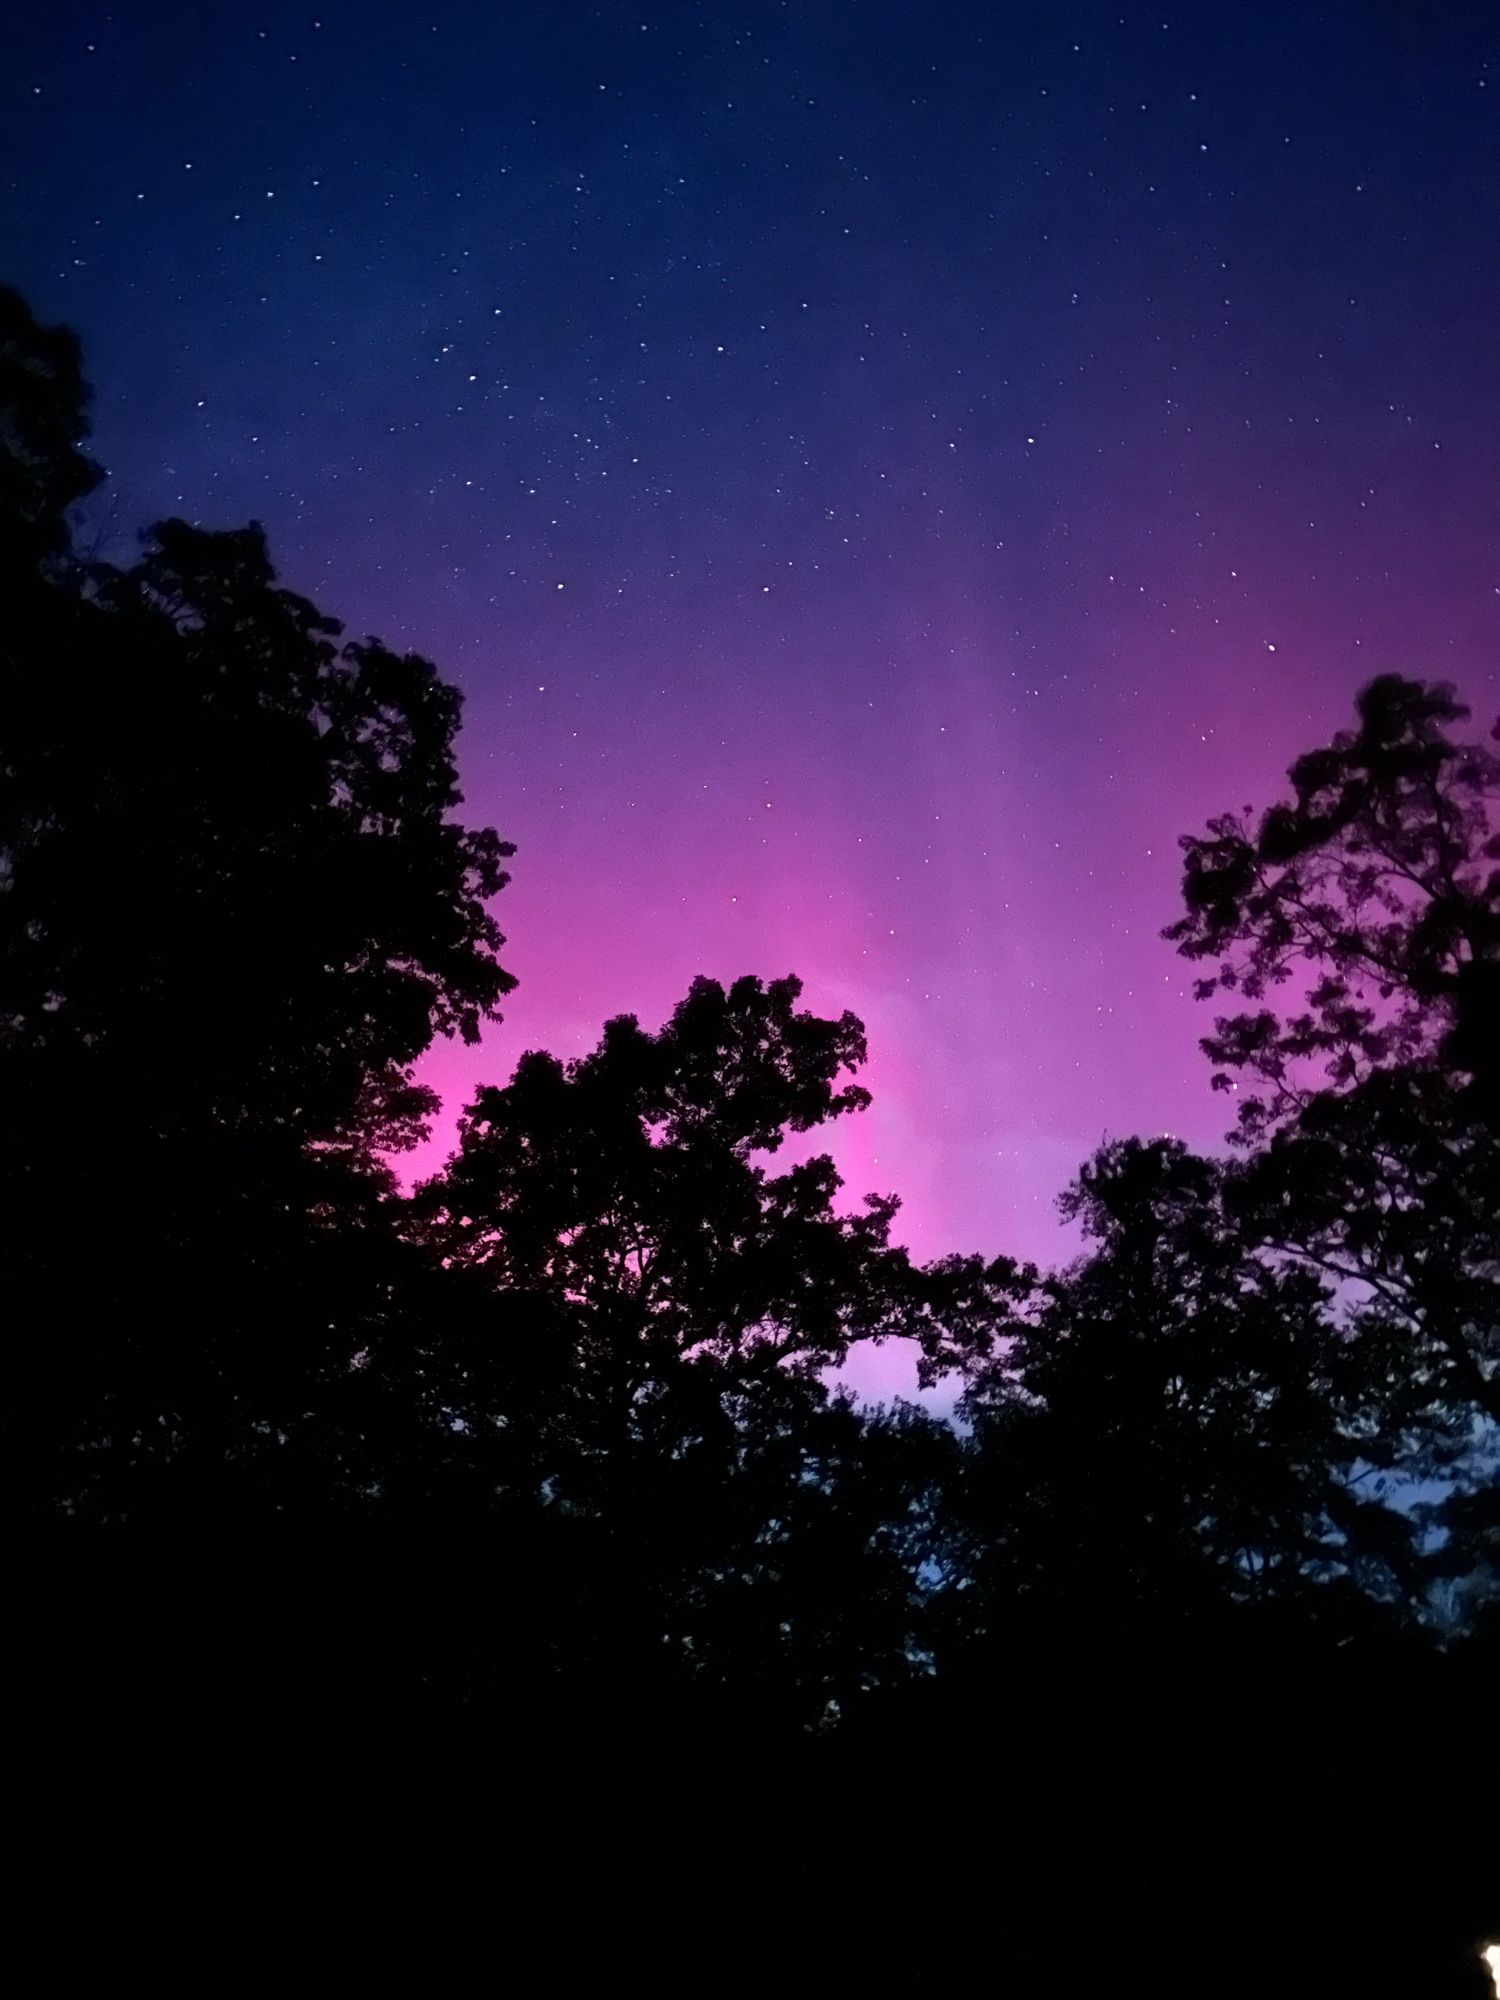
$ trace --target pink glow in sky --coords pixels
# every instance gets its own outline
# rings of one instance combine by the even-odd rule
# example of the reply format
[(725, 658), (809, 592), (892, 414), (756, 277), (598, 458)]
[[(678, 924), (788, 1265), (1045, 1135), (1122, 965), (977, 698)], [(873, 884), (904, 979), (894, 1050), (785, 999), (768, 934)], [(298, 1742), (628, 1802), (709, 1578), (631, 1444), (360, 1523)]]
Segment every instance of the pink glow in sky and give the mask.
[(825, 3), (594, 9), (583, 37), (569, 8), (330, 1), (317, 14), (271, 0), (234, 30), (216, 9), (23, 9), (0, 136), (5, 268), (45, 317), (77, 324), (101, 389), (95, 435), (116, 497), (103, 542), (168, 511), (218, 525), (261, 518), (288, 580), (364, 631), (424, 650), (464, 687), (466, 809), (519, 844), (500, 914), (520, 987), (481, 1050), (438, 1049), (426, 1072), (455, 1106), (531, 1046), (581, 1053), (613, 1013), (660, 1023), (695, 975), (800, 974), (813, 1009), (853, 1008), (869, 1028), (874, 1108), (834, 1138), (852, 1192), (894, 1190), (911, 1248), (1067, 1255), (1054, 1197), (1104, 1136), (1169, 1129), (1207, 1146), (1226, 1122), (1195, 1044), (1205, 1025), (1159, 929), (1177, 913), (1177, 837), (1219, 809), (1270, 799), (1289, 760), (1343, 723), (1358, 685), (1387, 667), (1448, 679), (1493, 715), (1500, 648), (1500, 261), (1494, 256), (1500, 107), (1493, 10), (1267, 0), (1146, 13), (1119, 5)]

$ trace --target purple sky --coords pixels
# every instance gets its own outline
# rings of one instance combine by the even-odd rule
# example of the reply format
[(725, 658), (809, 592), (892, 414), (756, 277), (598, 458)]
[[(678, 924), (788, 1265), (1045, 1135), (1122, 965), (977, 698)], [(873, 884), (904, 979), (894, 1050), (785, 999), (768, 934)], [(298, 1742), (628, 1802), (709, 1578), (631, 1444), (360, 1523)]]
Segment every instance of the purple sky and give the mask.
[(1157, 933), (1176, 911), (1176, 836), (1221, 807), (1268, 799), (1289, 759), (1343, 722), (1358, 684), (1387, 665), (1454, 679), (1478, 709), (1495, 709), (1499, 592), (1500, 46), (1490, 5), (1089, 5), (291, 6), (266, 7), (33, 10), (0, 59), (0, 271), (85, 336), (114, 494), (105, 551), (166, 510), (218, 524), (262, 518), (286, 577), (350, 623), (428, 652), (465, 687), (467, 808), (520, 844), (501, 912), (520, 989), (481, 1051), (441, 1050), (430, 1074), (456, 1100), (532, 1046), (581, 1051), (612, 1012), (659, 1022), (696, 973), (799, 972), (814, 1008), (853, 1007), (870, 1029), (875, 1108), (840, 1136), (851, 1187), (897, 1190), (911, 1246), (1060, 1254), (1054, 1195), (1103, 1135), (1168, 1129), (1207, 1144), (1221, 1132), (1184, 971)]

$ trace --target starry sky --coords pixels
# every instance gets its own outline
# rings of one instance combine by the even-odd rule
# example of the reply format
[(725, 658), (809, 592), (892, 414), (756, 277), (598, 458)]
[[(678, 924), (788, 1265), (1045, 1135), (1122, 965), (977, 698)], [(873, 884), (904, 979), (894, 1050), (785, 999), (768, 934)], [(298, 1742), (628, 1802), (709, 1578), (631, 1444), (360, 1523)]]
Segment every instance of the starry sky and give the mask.
[(1458, 0), (1220, 0), (1191, 7), (832, 0), (693, 5), (131, 4), (19, 8), (0, 49), (0, 273), (85, 337), (110, 497), (95, 510), (102, 552), (127, 559), (137, 527), (168, 511), (216, 525), (262, 519), (285, 577), (351, 625), (427, 652), (466, 690), (466, 808), (520, 844), (501, 912), (520, 989), (481, 1050), (441, 1049), (428, 1073), (454, 1104), (532, 1045), (579, 1052), (612, 1012), (659, 1022), (696, 973), (798, 972), (818, 1009), (855, 1008), (870, 1029), (875, 1108), (838, 1140), (852, 1189), (893, 1188), (912, 1248), (1063, 1252), (1054, 1195), (1104, 1135), (1170, 1130), (1207, 1145), (1222, 1132), (1184, 969), (1158, 935), (1177, 910), (1177, 836), (1220, 808), (1268, 799), (1290, 758), (1341, 724), (1358, 684), (1389, 665), (1447, 678), (1493, 711), (1500, 626), (1500, 13)]

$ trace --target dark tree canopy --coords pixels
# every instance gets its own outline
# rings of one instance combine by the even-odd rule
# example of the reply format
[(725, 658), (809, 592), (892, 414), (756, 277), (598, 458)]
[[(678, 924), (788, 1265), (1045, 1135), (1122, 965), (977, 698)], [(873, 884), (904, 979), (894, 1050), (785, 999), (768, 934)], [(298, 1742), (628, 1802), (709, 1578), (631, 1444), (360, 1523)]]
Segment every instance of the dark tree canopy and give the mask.
[[(464, 1118), (456, 1157), (417, 1201), (419, 1233), (493, 1301), (493, 1344), (522, 1343), (531, 1351), (531, 1397), (504, 1399), (508, 1453), (518, 1424), (533, 1428), (526, 1459), (549, 1508), (605, 1533), (614, 1587), (628, 1579), (637, 1617), (651, 1605), (645, 1650), (696, 1684), (754, 1660), (814, 1714), (884, 1663), (903, 1672), (922, 1525), (886, 1515), (902, 1460), (824, 1384), (855, 1341), (903, 1333), (917, 1323), (909, 1262), (886, 1242), (895, 1203), (871, 1197), (852, 1215), (835, 1207), (840, 1181), (826, 1155), (774, 1172), (768, 1163), (788, 1136), (863, 1107), (867, 1093), (841, 1077), (864, 1061), (864, 1034), (851, 1015), (828, 1021), (797, 1010), (798, 981), (744, 978), (728, 989), (701, 978), (657, 1035), (627, 1016), (609, 1023), (597, 1052), (565, 1065), (542, 1053), (523, 1057), (509, 1086), (482, 1092)], [(467, 1369), (452, 1402), (466, 1434), (494, 1432), (493, 1373)], [(855, 1583), (867, 1615), (855, 1641), (834, 1640)], [(911, 1412), (894, 1422), (927, 1461), (943, 1453)], [(615, 1632), (616, 1672), (636, 1645)]]
[(41, 328), (24, 300), (10, 288), (0, 287), (0, 510), (1, 572), (8, 589), (21, 587), (30, 569), (62, 559), (69, 547), (68, 511), (98, 485), (104, 474), (83, 452), (90, 393), (83, 378), (81, 346), (69, 328)]
[(217, 535), (167, 521), (130, 571), (93, 573), (88, 596), (70, 608), (68, 673), (51, 652), (6, 663), (7, 789), (1, 835), (9, 885), (5, 907), (6, 1049), (30, 1061), (128, 1065), (159, 1108), (171, 1099), (221, 1130), (293, 1125), (301, 1139), (385, 1141), (380, 1114), (415, 1109), (395, 1088), (436, 1032), (473, 1038), (513, 982), (495, 958), (502, 939), (486, 904), (503, 885), (504, 842), (451, 820), (459, 800), (452, 751), (460, 700), (427, 662), (368, 643), (337, 647), (338, 625), (275, 583), (260, 529)]
[[(1169, 934), (1231, 1008), (1205, 1045), (1241, 1112), (1226, 1160), (1140, 1139), (1103, 1144), (1062, 1200), (1086, 1241), (1066, 1270), (959, 1254), (919, 1267), (892, 1237), (894, 1197), (848, 1203), (831, 1159), (786, 1144), (864, 1110), (862, 1025), (803, 1009), (797, 979), (697, 980), (659, 1031), (623, 1015), (576, 1061), (532, 1051), (469, 1105), (445, 1169), (406, 1192), (389, 1166), (434, 1108), (413, 1067), (436, 1035), (476, 1039), (512, 986), (492, 908), (511, 848), (458, 818), (459, 695), (426, 660), (362, 640), (277, 580), (262, 531), (159, 522), (125, 568), (74, 551), (68, 516), (96, 484), (78, 342), (0, 297), (0, 1492), (28, 1844), (48, 1858), (99, 1838), (116, 1885), (141, 1863), (183, 1909), (231, 1853), (258, 1895), (291, 1854), (328, 1904), (391, 1869), (396, 1908), (424, 1873), (473, 1880), (490, 1950), (587, 1928), (656, 1986), (667, 1934), (693, 1939), (693, 1989), (723, 1985), (726, 1948), (781, 1986), (804, 1963), (815, 1989), (1093, 1991), (1102, 1936), (1149, 1991), (1476, 1994), (1481, 1927), (1499, 1920), (1489, 1741), (1500, 1626), (1500, 1191), (1493, 1033), (1500, 940), (1495, 764), (1448, 690), (1386, 676), (1361, 695), (1356, 727), (1292, 766), (1293, 801), (1186, 840), (1185, 914)], [(864, 1407), (838, 1381), (857, 1342), (903, 1340), (957, 1411)], [(895, 1918), (840, 1924), (873, 1881), (892, 1882)], [(179, 1831), (171, 1875), (143, 1828), (150, 1810)], [(945, 1930), (899, 1919), (915, 1884)], [(59, 1872), (76, 1923), (86, 1869)]]
[[(256, 1424), (289, 1419), (329, 1361), (326, 1318), (273, 1367), (262, 1327), (274, 1293), (291, 1291), (293, 1321), (316, 1293), (297, 1246), (332, 1206), (370, 1201), (390, 1183), (381, 1155), (416, 1138), (432, 1102), (410, 1068), (437, 1032), (474, 1038), (510, 986), (489, 902), (503, 885), (506, 846), (493, 831), (462, 826), (453, 750), (461, 703), (428, 662), (368, 642), (339, 646), (339, 625), (277, 583), (258, 527), (218, 535), (174, 521), (158, 526), (129, 570), (66, 561), (65, 508), (95, 477), (79, 450), (88, 401), (72, 336), (41, 329), (12, 296), (3, 301), (6, 551), (29, 578), (0, 640), (0, 1100), (8, 1136), (0, 1192), (9, 1220), (0, 1281), (27, 1336), (20, 1421), (31, 1446), (50, 1433), (58, 1449), (80, 1415), (109, 1458), (180, 1459), (211, 1433), (216, 1459)], [(245, 1344), (253, 1396), (218, 1350)]]
[[(1003, 1602), (1094, 1621), (1107, 1603), (1130, 1617), (1179, 1619), (1210, 1601), (1258, 1604), (1352, 1578), (1383, 1600), (1415, 1578), (1410, 1532), (1386, 1507), (1363, 1504), (1350, 1478), (1360, 1453), (1356, 1435), (1344, 1427), (1346, 1362), (1325, 1289), (1306, 1273), (1259, 1263), (1225, 1202), (1225, 1170), (1172, 1142), (1127, 1141), (1108, 1148), (1085, 1168), (1063, 1203), (1083, 1223), (1092, 1248), (1068, 1273), (1040, 1282), (1014, 1338), (974, 1373), (964, 1404), (1007, 1495), (984, 1543), (984, 1562), (1022, 1566), (1003, 1578)], [(1067, 1555), (1057, 1539), (1066, 1521)]]
[(1450, 688), (1385, 674), (1358, 696), (1358, 726), (1292, 765), (1293, 800), (1271, 807), (1253, 830), (1247, 814), (1220, 816), (1203, 836), (1183, 837), (1185, 914), (1165, 932), (1189, 960), (1217, 962), (1198, 990), (1263, 1003), (1290, 989), (1291, 1005), (1246, 1008), (1219, 1020), (1205, 1046), (1225, 1087), (1249, 1084), (1238, 1111), (1242, 1137), (1251, 1144), (1301, 1109), (1311, 1092), (1353, 1088), (1377, 1069), (1433, 1056), (1491, 1089), (1495, 1080), (1493, 1024), (1500, 1010), (1500, 761), (1480, 743), (1453, 739), (1450, 728), (1469, 716)]
[(482, 1093), (463, 1121), (458, 1152), (446, 1174), (427, 1189), (448, 1254), (490, 1272), (496, 1285), (576, 1312), (581, 1330), (600, 1321), (599, 1351), (639, 1356), (624, 1381), (628, 1397), (659, 1363), (703, 1364), (747, 1381), (781, 1371), (807, 1377), (842, 1361), (851, 1340), (890, 1332), (889, 1311), (870, 1284), (886, 1265), (906, 1266), (885, 1249), (894, 1203), (870, 1198), (856, 1218), (835, 1213), (838, 1178), (825, 1155), (773, 1175), (756, 1156), (778, 1151), (785, 1137), (864, 1106), (868, 1094), (838, 1077), (864, 1060), (864, 1033), (851, 1015), (830, 1022), (796, 1011), (799, 982), (744, 979), (728, 990), (700, 978), (659, 1035), (646, 1034), (630, 1016), (609, 1023), (597, 1053), (566, 1066), (541, 1053), (523, 1057), (510, 1086)]
[(1496, 1574), (1495, 1432), (1500, 1413), (1500, 1114), (1495, 1087), (1500, 964), (1500, 761), (1481, 743), (1453, 735), (1468, 714), (1448, 688), (1383, 675), (1360, 694), (1357, 727), (1292, 765), (1293, 800), (1270, 809), (1254, 833), (1243, 816), (1215, 820), (1207, 836), (1184, 840), (1186, 915), (1166, 933), (1188, 957), (1217, 964), (1199, 990), (1255, 1003), (1219, 1020), (1205, 1044), (1222, 1084), (1243, 1087), (1236, 1138), (1247, 1157), (1233, 1177), (1233, 1198), (1247, 1235), (1265, 1257), (1293, 1259), (1342, 1286), (1364, 1375), (1362, 1425), (1369, 1457), (1458, 1480), (1447, 1521), (1465, 1528), (1448, 1555), (1472, 1575)]

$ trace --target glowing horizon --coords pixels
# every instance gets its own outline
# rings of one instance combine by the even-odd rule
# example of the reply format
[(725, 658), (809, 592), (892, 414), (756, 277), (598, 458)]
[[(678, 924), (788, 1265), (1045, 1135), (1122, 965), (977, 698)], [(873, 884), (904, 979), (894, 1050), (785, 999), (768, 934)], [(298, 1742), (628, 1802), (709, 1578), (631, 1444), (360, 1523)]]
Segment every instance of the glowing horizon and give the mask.
[(581, 78), (577, 40), (552, 9), (326, 8), (318, 21), (277, 0), (248, 23), (35, 15), (18, 30), (16, 114), (0, 141), (8, 178), (34, 192), (6, 221), (6, 275), (84, 336), (109, 489), (87, 531), (127, 555), (134, 525), (173, 510), (217, 525), (263, 519), (282, 575), (351, 626), (427, 652), (465, 691), (465, 809), (519, 844), (499, 914), (520, 986), (480, 1051), (440, 1047), (424, 1067), (454, 1109), (531, 1045), (577, 1054), (617, 1012), (660, 1022), (696, 975), (799, 974), (812, 1009), (854, 1008), (869, 1029), (873, 1110), (830, 1136), (851, 1184), (902, 1196), (898, 1233), (916, 1250), (1063, 1254), (1054, 1196), (1105, 1135), (1167, 1130), (1211, 1146), (1226, 1123), (1196, 1043), (1208, 1024), (1159, 929), (1177, 913), (1177, 837), (1217, 810), (1274, 797), (1287, 762), (1346, 721), (1356, 687), (1387, 666), (1454, 680), (1480, 713), (1500, 707), (1493, 467), (1500, 457), (1500, 384), (1489, 361), (1500, 279), (1472, 250), (1489, 232), (1484, 38), (1457, 17), (1408, 45), (1349, 0), (1314, 21), (1284, 0), (1259, 11), (1254, 37), (1084, 3), (1066, 25), (1000, 9), (686, 10), (601, 20)]

